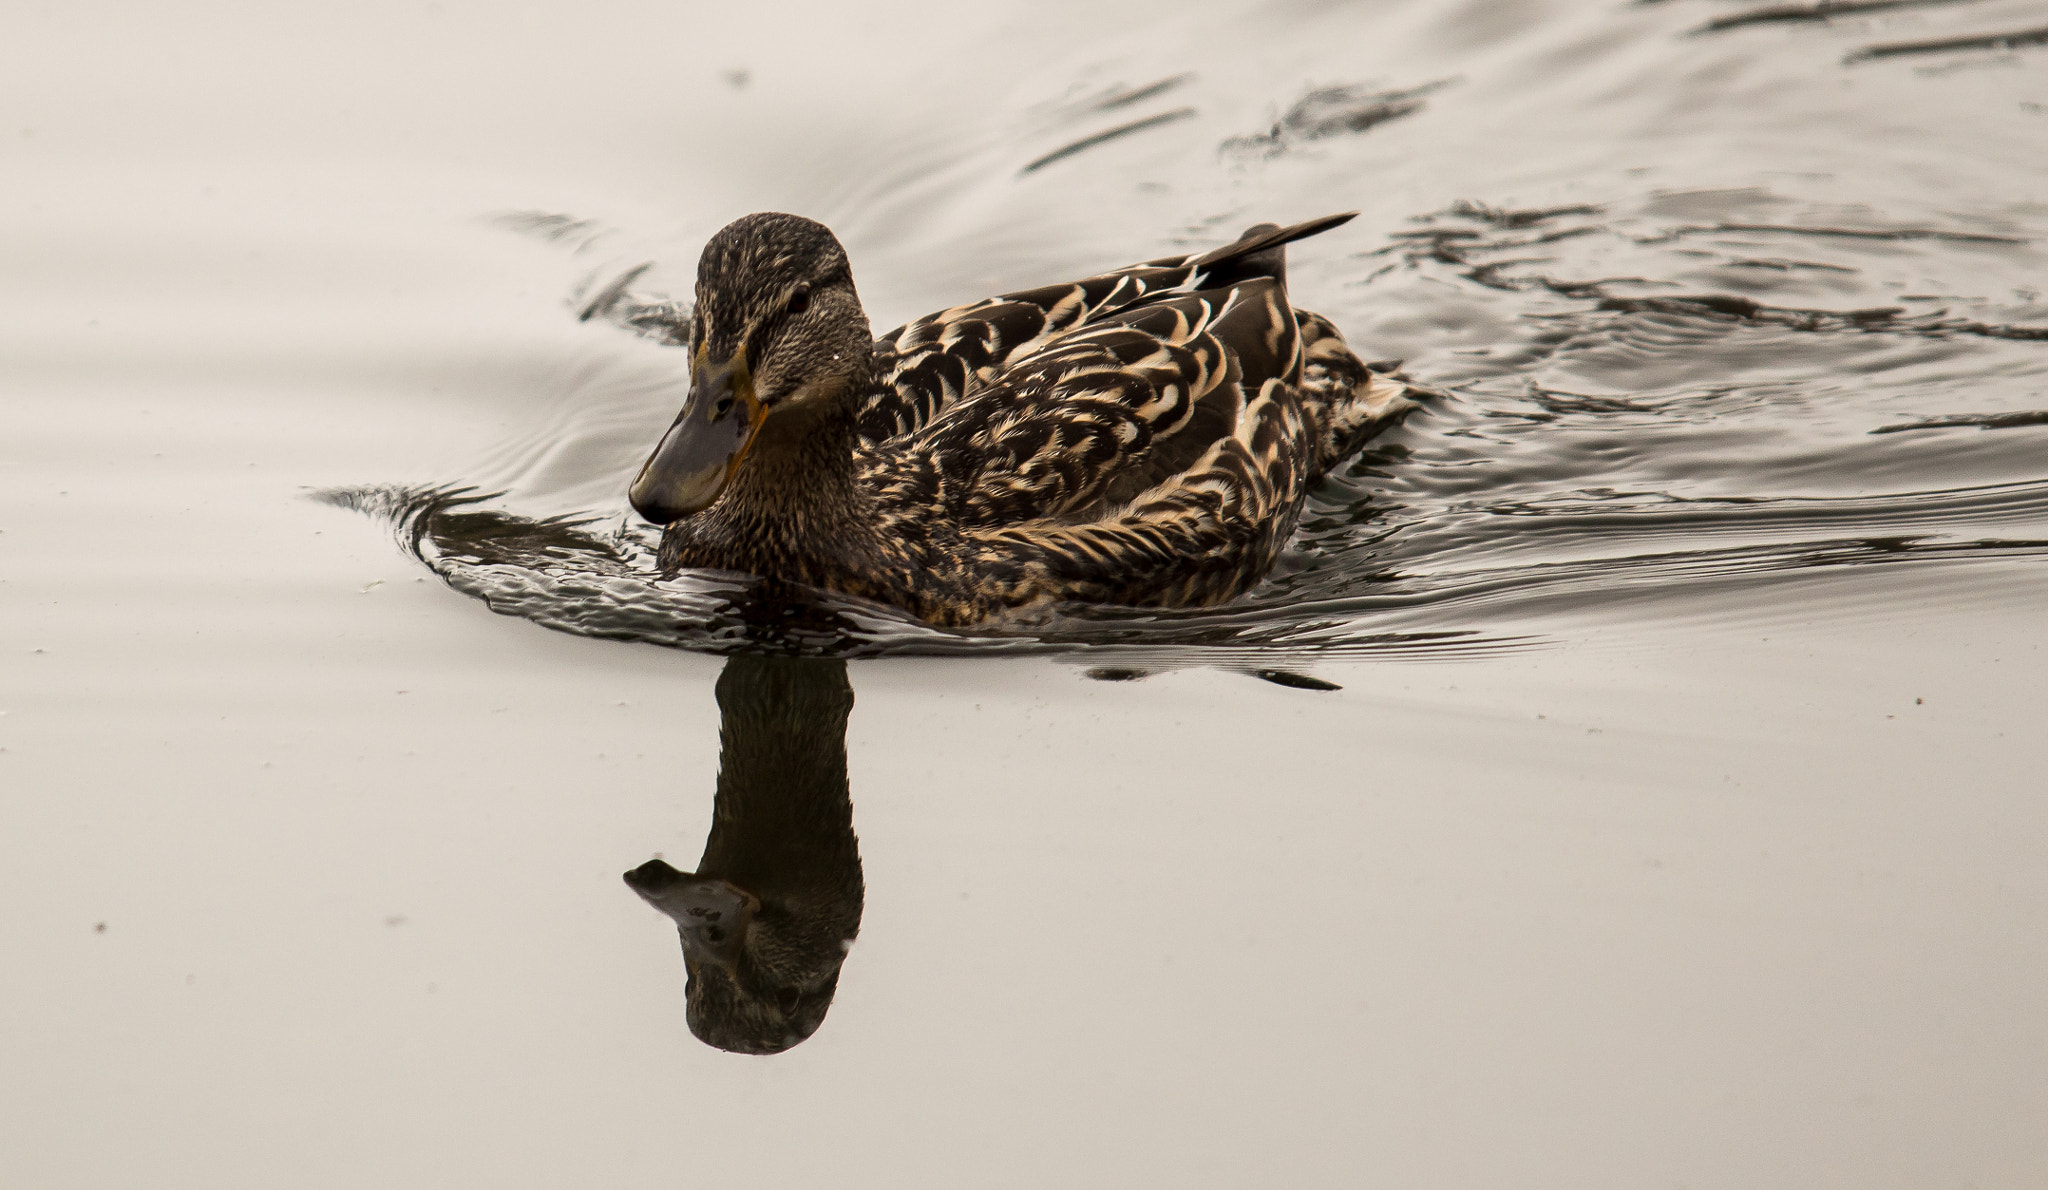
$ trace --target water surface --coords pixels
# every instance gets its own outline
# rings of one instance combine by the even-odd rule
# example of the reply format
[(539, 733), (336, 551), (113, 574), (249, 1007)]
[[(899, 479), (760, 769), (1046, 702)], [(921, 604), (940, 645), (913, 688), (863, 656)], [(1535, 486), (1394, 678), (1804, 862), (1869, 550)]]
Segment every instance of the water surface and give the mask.
[[(773, 20), (686, 6), (73, 7), (4, 18), (0, 315), (0, 837), (6, 837), (0, 1183), (29, 1186), (558, 1186), (621, 1178), (1029, 1185), (2026, 1186), (2047, 1166), (2040, 596), (2048, 531), (2048, 216), (2040, 12), (2006, 0), (1879, 6), (1817, 20), (1712, 0), (1646, 3), (1038, 6), (1032, 13), (824, 7)], [(1294, 297), (1443, 393), (1327, 482), (1276, 576), (1230, 607), (1172, 613), (1075, 607), (985, 633), (940, 632), (829, 596), (780, 617), (731, 576), (654, 577), (623, 484), (675, 411), (685, 364), (661, 334), (706, 235), (756, 208), (812, 214), (842, 235), (877, 329), (956, 302), (1218, 242), (1248, 223), (1359, 209), (1358, 220), (1292, 251)], [(823, 1024), (773, 1057), (721, 1053), (691, 1034), (678, 932), (619, 880), (655, 855), (685, 871), (705, 853), (736, 729), (714, 686), (765, 652), (830, 654), (850, 685), (842, 748), (866, 897)]]

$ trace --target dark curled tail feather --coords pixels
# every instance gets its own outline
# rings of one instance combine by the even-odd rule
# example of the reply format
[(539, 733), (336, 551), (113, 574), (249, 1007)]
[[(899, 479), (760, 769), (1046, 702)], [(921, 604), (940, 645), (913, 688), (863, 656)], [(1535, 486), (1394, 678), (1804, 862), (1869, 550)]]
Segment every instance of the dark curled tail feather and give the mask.
[(1286, 227), (1268, 223), (1250, 227), (1234, 242), (1187, 261), (1195, 273), (1190, 288), (1197, 290), (1228, 287), (1253, 278), (1269, 277), (1284, 284), (1285, 261), (1284, 250), (1285, 245), (1340, 226), (1356, 216), (1356, 211), (1327, 216)]

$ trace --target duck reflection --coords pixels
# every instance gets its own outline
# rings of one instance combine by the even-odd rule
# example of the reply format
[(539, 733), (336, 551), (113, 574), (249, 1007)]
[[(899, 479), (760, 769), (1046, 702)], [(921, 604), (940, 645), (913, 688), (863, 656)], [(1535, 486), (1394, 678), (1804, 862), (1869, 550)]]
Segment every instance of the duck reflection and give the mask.
[(755, 1054), (780, 1053), (809, 1037), (821, 1025), (834, 996), (841, 965), (859, 929), (865, 892), (846, 771), (845, 730), (854, 698), (843, 660), (737, 655), (729, 659), (715, 687), (721, 714), (721, 756), (712, 826), (695, 873), (683, 872), (656, 858), (624, 874), (627, 885), (677, 924), (687, 971), (687, 1023), (698, 1039), (726, 1051)]

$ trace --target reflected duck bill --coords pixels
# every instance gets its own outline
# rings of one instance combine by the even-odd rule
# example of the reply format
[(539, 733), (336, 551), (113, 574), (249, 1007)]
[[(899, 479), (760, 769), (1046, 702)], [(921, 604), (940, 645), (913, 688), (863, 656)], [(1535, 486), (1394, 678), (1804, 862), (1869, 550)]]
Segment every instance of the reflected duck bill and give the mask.
[(628, 492), (634, 509), (649, 522), (665, 525), (703, 510), (714, 502), (732, 478), (765, 421), (766, 409), (757, 398), (743, 352), (724, 362), (713, 360), (701, 348), (692, 370), (691, 392), (682, 410), (651, 455)]
[(624, 874), (625, 882), (646, 901), (678, 924), (686, 954), (729, 968), (738, 960), (747, 929), (759, 908), (758, 898), (728, 881), (681, 872), (660, 860), (653, 860)]

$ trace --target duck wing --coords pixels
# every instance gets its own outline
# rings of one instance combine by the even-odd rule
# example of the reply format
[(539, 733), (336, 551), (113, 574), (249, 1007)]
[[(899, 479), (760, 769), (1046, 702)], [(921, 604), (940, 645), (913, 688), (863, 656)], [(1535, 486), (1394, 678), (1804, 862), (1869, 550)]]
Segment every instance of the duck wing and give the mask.
[[(1297, 403), (1289, 385), (1301, 368), (1299, 327), (1279, 282), (1261, 277), (1230, 288), (1186, 293), (1126, 308), (1020, 358), (916, 432), (868, 450), (873, 485), (886, 505), (936, 508), (965, 530), (1046, 521), (1071, 524), (1098, 519), (1192, 467), (1218, 443), (1244, 431), (1246, 405), (1272, 381), (1291, 410)], [(1288, 465), (1309, 466), (1307, 438), (1297, 434)]]
[[(1125, 464), (1070, 479), (1074, 451), (1048, 448), (999, 477), (984, 473), (973, 503), (990, 510), (1017, 512), (1042, 490), (1065, 502), (1066, 515), (1012, 522), (984, 514), (964, 533), (975, 564), (1000, 602), (1014, 606), (1045, 599), (1176, 606), (1208, 605), (1235, 597), (1268, 573), (1294, 528), (1309, 486), (1334, 463), (1401, 418), (1427, 390), (1360, 362), (1328, 321), (1310, 312), (1292, 311), (1293, 332), (1258, 343), (1234, 358), (1236, 374), (1213, 385), (1178, 427), (1154, 433), (1149, 451), (1128, 451)], [(1222, 342), (1243, 346), (1242, 330), (1257, 330), (1256, 304), (1224, 310), (1210, 329)], [(1290, 338), (1297, 353), (1293, 372), (1278, 375), (1275, 365)], [(1059, 474), (1061, 484), (1043, 483), (1047, 470)]]
[(931, 314), (883, 335), (875, 344), (880, 381), (859, 412), (859, 427), (863, 441), (876, 447), (915, 434), (956, 404), (990, 383), (1014, 362), (1047, 350), (1053, 342), (1085, 329), (1115, 323), (1122, 315), (1262, 279), (1284, 284), (1284, 245), (1346, 223), (1356, 214), (1351, 211), (1285, 227), (1269, 224), (1253, 227), (1232, 243), (1204, 253), (1157, 259), (1072, 282), (1008, 294)]

